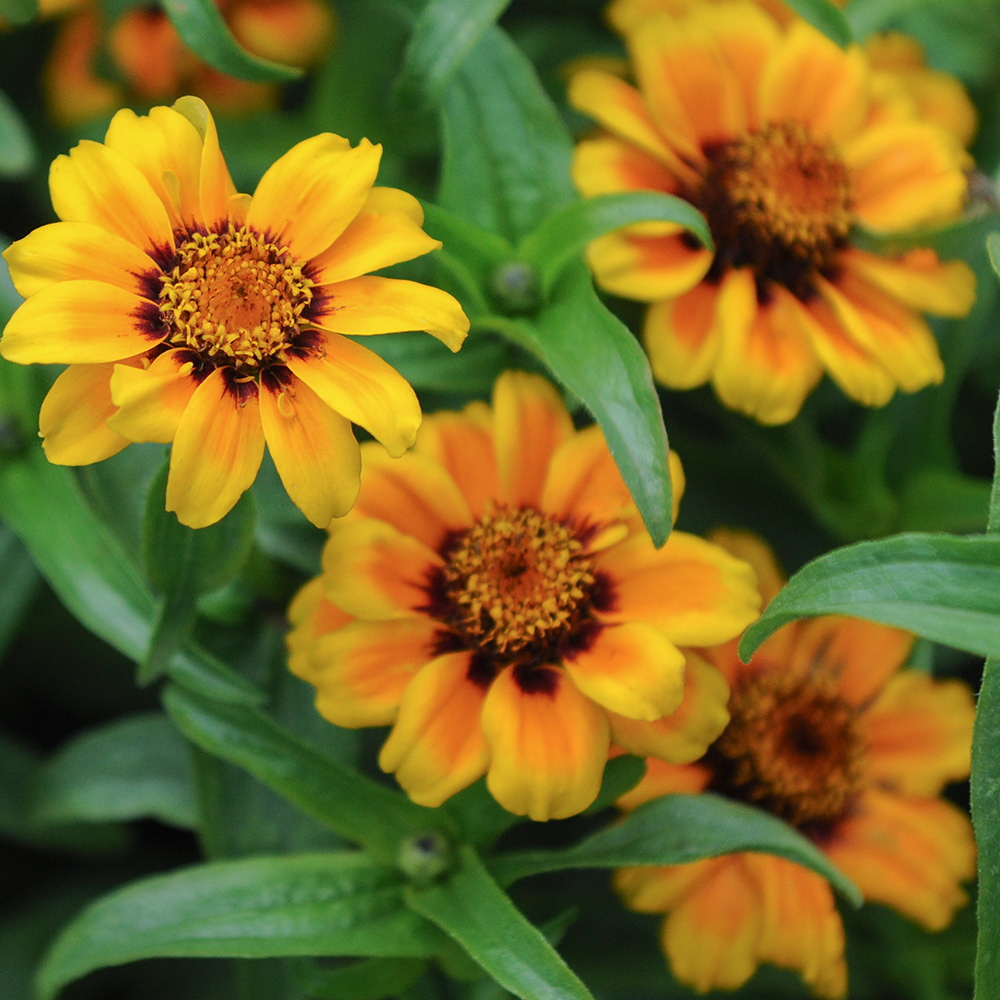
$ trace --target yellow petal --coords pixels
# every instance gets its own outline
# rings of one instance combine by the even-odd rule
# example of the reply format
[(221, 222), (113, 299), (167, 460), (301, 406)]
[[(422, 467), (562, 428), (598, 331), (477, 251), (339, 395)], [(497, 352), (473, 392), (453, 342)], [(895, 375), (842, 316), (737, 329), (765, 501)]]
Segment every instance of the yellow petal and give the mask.
[(409, 383), (375, 353), (343, 337), (333, 335), (326, 338), (325, 356), (305, 359), (290, 355), (288, 368), (308, 386), (331, 408), (349, 420), (363, 427), (384, 446), (391, 455), (398, 457), (413, 445), (421, 418), (419, 402)]
[(166, 494), (166, 510), (175, 512), (180, 522), (194, 529), (212, 524), (225, 516), (254, 481), (263, 456), (264, 442), (255, 383), (229, 383), (225, 369), (216, 369), (197, 388), (179, 422), (172, 449)]
[(114, 364), (84, 365), (70, 365), (57, 379), (43, 401), (39, 415), (39, 427), (46, 456), (51, 463), (63, 465), (82, 465), (103, 460), (120, 451), (130, 442), (109, 428), (106, 421), (114, 412), (109, 385)]
[(9, 264), (11, 278), (18, 292), (26, 298), (57, 282), (71, 280), (93, 280), (106, 283), (136, 294), (142, 294), (139, 276), (149, 272), (160, 273), (151, 258), (131, 242), (92, 223), (80, 222), (61, 222), (40, 227), (7, 248), (3, 255)]
[(564, 818), (581, 812), (594, 801), (599, 790), (609, 748), (609, 728), (605, 712), (582, 694), (564, 673), (556, 669), (540, 667), (532, 670), (527, 682), (520, 680), (517, 668), (507, 668), (493, 681), (483, 706), (482, 725), (491, 756), (486, 785), (495, 798), (508, 811), (537, 820)]
[(322, 307), (312, 319), (318, 326), (333, 332), (352, 335), (367, 335), (422, 330), (442, 341), (453, 351), (457, 351), (464, 340), (470, 324), (460, 305), (454, 297), (440, 289), (412, 281), (366, 275), (322, 287)]
[(382, 148), (363, 138), (358, 146), (352, 148), (347, 140), (331, 133), (323, 133), (300, 142), (275, 162), (266, 172), (255, 190), (246, 223), (262, 232), (269, 231), (288, 245), (299, 260), (308, 260), (330, 247), (362, 209), (377, 175)]
[(170, 350), (159, 355), (148, 368), (117, 365), (111, 378), (111, 394), (118, 410), (110, 420), (110, 426), (131, 441), (167, 443), (173, 441), (181, 418), (199, 383), (191, 374), (190, 352)]
[(661, 384), (673, 389), (690, 389), (704, 384), (710, 378), (720, 348), (719, 315), (718, 309), (719, 286), (702, 281), (676, 298), (654, 302), (648, 310), (643, 327), (643, 338), (654, 376)]
[(113, 362), (141, 354), (161, 341), (165, 332), (159, 328), (157, 308), (133, 292), (100, 281), (88, 280), (60, 281), (39, 291), (18, 308), (7, 325), (0, 346), (3, 357), (20, 364), (47, 363), (81, 364)]
[(587, 260), (596, 280), (604, 289), (620, 296), (646, 302), (675, 297), (693, 288), (707, 273), (713, 261), (713, 253), (698, 245), (691, 246), (684, 237), (676, 235), (658, 236), (640, 236), (625, 230), (601, 236), (588, 245)]
[(290, 375), (282, 382), (266, 376), (261, 379), (260, 412), (265, 439), (279, 475), (290, 498), (314, 525), (324, 529), (334, 517), (344, 516), (354, 503), (360, 486), (361, 459), (360, 451), (349, 420), (329, 408), (307, 385)]
[(193, 124), (203, 142), (199, 175), (199, 189), (201, 208), (201, 219), (208, 228), (228, 219), (232, 215), (233, 200), (237, 193), (220, 149), (216, 127), (212, 115), (204, 101), (197, 97), (185, 96), (174, 103), (173, 109)]
[(416, 803), (434, 808), (479, 778), (486, 769), (489, 756), (479, 721), (485, 690), (468, 678), (470, 653), (448, 653), (435, 659), (419, 670), (404, 692), (397, 720), (379, 756), (380, 767), (387, 772), (394, 772), (397, 780)]
[(679, 183), (675, 174), (654, 157), (633, 145), (617, 138), (608, 136), (582, 141), (575, 147), (572, 164), (572, 176), (577, 189), (586, 197), (633, 190), (652, 190), (675, 193), (679, 190)]
[(142, 172), (119, 152), (99, 143), (84, 140), (68, 154), (57, 157), (50, 169), (49, 181), (53, 206), (60, 219), (67, 222), (88, 222), (98, 225), (143, 249), (174, 248), (173, 230), (166, 210)]

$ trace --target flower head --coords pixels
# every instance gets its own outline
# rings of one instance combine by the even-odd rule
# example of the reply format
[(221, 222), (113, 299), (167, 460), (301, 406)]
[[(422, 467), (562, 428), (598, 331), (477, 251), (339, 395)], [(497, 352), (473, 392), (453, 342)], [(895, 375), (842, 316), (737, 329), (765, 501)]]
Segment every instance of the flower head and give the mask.
[(379, 357), (346, 336), (424, 329), (457, 351), (469, 323), (455, 299), (434, 287), (365, 273), (423, 254), (440, 245), (421, 230), (421, 206), (401, 190), (373, 187), (382, 147), (325, 133), (301, 142), (267, 170), (252, 196), (237, 194), (221, 154), (212, 117), (200, 99), (185, 98), (140, 117), (125, 109), (114, 116), (103, 144), (85, 140), (51, 166), (50, 185), (55, 210), (63, 221), (42, 227), (11, 246), (4, 254), (23, 303), (9, 321), (0, 344), (2, 356), (18, 363), (68, 363), (41, 406), (40, 427), (47, 456), (58, 464), (86, 464), (106, 458), (132, 442), (173, 442), (166, 503), (187, 526), (202, 527), (223, 517), (255, 479), (266, 443), (285, 487), (305, 515), (320, 527), (349, 510), (358, 490), (360, 455), (350, 422), (360, 424), (396, 456), (412, 445), (422, 414), (410, 385)]
[[(745, 666), (738, 659), (735, 641), (701, 652), (731, 684), (730, 722), (699, 763), (679, 766), (651, 759), (645, 779), (621, 803), (630, 808), (661, 794), (707, 790), (768, 810), (809, 836), (859, 888), (866, 899), (888, 905), (933, 931), (943, 928), (966, 899), (959, 883), (975, 874), (975, 851), (969, 818), (938, 795), (946, 782), (968, 776), (974, 709), (970, 690), (958, 680), (935, 681), (922, 671), (901, 670), (914, 640), (909, 633), (857, 619), (827, 616), (788, 625), (774, 634)], [(797, 970), (818, 995), (838, 998), (846, 993), (843, 930), (829, 885), (822, 877), (787, 860), (762, 854), (738, 853), (684, 865), (620, 870), (615, 884), (631, 908), (665, 914), (661, 940), (676, 976), (700, 990), (737, 988), (764, 962)], [(755, 566), (765, 601), (780, 589), (781, 578), (770, 551), (757, 538), (732, 531), (714, 539)]]
[[(557, 392), (541, 378), (509, 372), (496, 383), (492, 411), (481, 403), (426, 419), (415, 449), (396, 463), (367, 454), (361, 493), (351, 516), (331, 526), (321, 577), (308, 583), (291, 607), (290, 668), (317, 688), (317, 708), (329, 721), (346, 726), (393, 725), (379, 760), (416, 802), (433, 807), (485, 774), (490, 792), (509, 811), (541, 819), (569, 816), (586, 808), (597, 794), (612, 741), (629, 752), (695, 760), (726, 723), (726, 685), (704, 661), (680, 648), (730, 639), (754, 617), (759, 598), (750, 566), (699, 538), (675, 530), (661, 550), (654, 549), (597, 426), (576, 432)], [(679, 463), (672, 461), (675, 497), (683, 488)]]
[(941, 262), (930, 248), (888, 258), (861, 249), (850, 242), (855, 225), (889, 234), (947, 220), (960, 210), (966, 189), (967, 157), (953, 133), (919, 118), (914, 101), (902, 100), (857, 46), (844, 51), (800, 19), (781, 25), (758, 6), (745, 1), (690, 5), (675, 15), (659, 10), (631, 20), (627, 40), (637, 87), (610, 73), (587, 69), (573, 76), (569, 98), (606, 130), (578, 144), (573, 167), (576, 184), (585, 195), (650, 188), (682, 196), (704, 211), (715, 243), (714, 254), (669, 224), (645, 223), (594, 240), (587, 255), (598, 282), (612, 293), (650, 303), (643, 332), (655, 376), (671, 388), (691, 388), (710, 381), (723, 402), (768, 424), (790, 421), (825, 370), (849, 396), (867, 405), (883, 405), (898, 388), (912, 392), (944, 377), (937, 344), (920, 312), (956, 317), (969, 311), (974, 293), (974, 275), (961, 261)]

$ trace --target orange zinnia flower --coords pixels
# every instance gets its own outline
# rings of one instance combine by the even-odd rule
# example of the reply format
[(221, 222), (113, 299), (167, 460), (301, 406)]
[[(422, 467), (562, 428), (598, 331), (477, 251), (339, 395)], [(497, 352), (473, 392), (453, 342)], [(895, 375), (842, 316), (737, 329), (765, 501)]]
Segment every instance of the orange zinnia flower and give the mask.
[(83, 465), (111, 456), (131, 442), (173, 442), (166, 503), (187, 526), (202, 527), (223, 517), (255, 479), (266, 443), (290, 497), (317, 527), (348, 511), (358, 491), (360, 456), (350, 422), (360, 424), (396, 456), (412, 445), (422, 415), (410, 385), (381, 358), (345, 336), (425, 329), (457, 351), (469, 324), (456, 300), (436, 288), (365, 273), (427, 252), (441, 245), (423, 232), (420, 204), (400, 190), (373, 187), (382, 147), (325, 133), (299, 143), (266, 171), (253, 196), (237, 194), (220, 151), (214, 121), (202, 101), (189, 97), (140, 117), (125, 109), (114, 116), (104, 144), (85, 141), (53, 163), (49, 179), (53, 203), (62, 222), (43, 226), (5, 251), (14, 285), (27, 300), (14, 313), (0, 341), (0, 355), (19, 363), (68, 363), (42, 404), (39, 426), (50, 462)]
[[(505, 809), (540, 820), (577, 814), (595, 800), (612, 741), (632, 752), (693, 761), (726, 724), (725, 684), (703, 661), (678, 649), (731, 638), (753, 618), (760, 600), (750, 566), (697, 537), (674, 531), (663, 548), (654, 549), (597, 426), (577, 432), (555, 389), (539, 377), (508, 373), (497, 382), (492, 412), (482, 403), (426, 419), (414, 450), (395, 463), (367, 454), (361, 493), (352, 515), (332, 526), (320, 576), (305, 587), (291, 607), (290, 668), (317, 688), (317, 709), (333, 723), (346, 726), (393, 725), (379, 760), (416, 802), (434, 807), (485, 774), (489, 790)], [(672, 461), (675, 497), (683, 489), (680, 465)]]
[(884, 405), (898, 387), (912, 392), (944, 377), (936, 342), (920, 311), (955, 317), (967, 313), (975, 296), (973, 272), (961, 261), (942, 262), (926, 247), (892, 259), (861, 250), (849, 241), (857, 223), (886, 234), (953, 218), (965, 197), (967, 156), (952, 133), (918, 119), (913, 102), (896, 100), (858, 47), (844, 51), (803, 21), (793, 20), (784, 28), (754, 3), (724, 2), (693, 6), (684, 14), (651, 13), (639, 19), (626, 36), (639, 89), (610, 73), (584, 69), (571, 80), (570, 99), (608, 131), (577, 146), (573, 168), (575, 181), (585, 196), (647, 188), (684, 196), (706, 214), (716, 247), (712, 254), (675, 227), (649, 222), (594, 240), (587, 257), (599, 283), (613, 293), (651, 303), (643, 330), (655, 376), (670, 388), (691, 388), (710, 381), (723, 402), (768, 424), (790, 421), (825, 370), (850, 396), (867, 405)]
[[(974, 707), (969, 687), (957, 680), (935, 681), (922, 671), (901, 670), (915, 638), (909, 633), (857, 619), (825, 616), (791, 624), (777, 631), (745, 666), (738, 659), (736, 641), (701, 652), (729, 681), (731, 722), (700, 762), (686, 767), (650, 760), (646, 777), (621, 803), (629, 808), (665, 793), (710, 791), (763, 808), (792, 824), (817, 844), (869, 899), (892, 907), (931, 930), (942, 929), (967, 898), (959, 883), (975, 874), (975, 850), (969, 818), (938, 795), (946, 782), (968, 776)], [(785, 859), (761, 854), (739, 853), (677, 866), (623, 869), (616, 874), (616, 885), (631, 909), (665, 913), (661, 941), (676, 976), (699, 990), (738, 988), (764, 962), (797, 970), (820, 997), (846, 995), (843, 930), (829, 884), (820, 876)], [(770, 551), (756, 538), (740, 533), (717, 534), (714, 539), (755, 566), (765, 601), (781, 588), (782, 579)]]

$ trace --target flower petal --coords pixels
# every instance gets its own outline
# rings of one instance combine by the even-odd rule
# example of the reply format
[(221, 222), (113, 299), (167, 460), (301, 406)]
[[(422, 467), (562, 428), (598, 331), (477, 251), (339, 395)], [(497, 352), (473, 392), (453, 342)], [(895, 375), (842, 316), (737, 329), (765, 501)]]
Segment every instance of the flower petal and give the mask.
[[(574, 150), (572, 165), (572, 176), (577, 189), (586, 197), (635, 190), (651, 190), (677, 194), (679, 186), (676, 176), (659, 160), (633, 145), (611, 136), (581, 141)], [(679, 227), (674, 226), (663, 231), (678, 231)]]
[(650, 721), (660, 718), (677, 710), (684, 696), (684, 655), (655, 628), (642, 622), (632, 622), (600, 629), (589, 648), (564, 660), (563, 666), (579, 690), (589, 698), (609, 711), (634, 719)]
[(117, 365), (111, 379), (111, 395), (118, 410), (110, 419), (110, 426), (132, 442), (173, 442), (181, 418), (199, 383), (191, 374), (193, 365), (188, 351), (170, 350), (159, 355), (148, 368)]
[(71, 365), (56, 379), (42, 403), (39, 415), (39, 430), (46, 456), (51, 463), (62, 465), (84, 465), (103, 460), (123, 449), (130, 442), (108, 427), (106, 421), (114, 412), (110, 388), (113, 363), (94, 365)]
[(421, 418), (420, 405), (409, 383), (375, 353), (343, 337), (333, 335), (326, 338), (324, 356), (305, 358), (289, 356), (287, 367), (322, 399), (324, 403), (349, 420), (363, 427), (384, 446), (391, 455), (398, 457), (413, 445)]
[(353, 518), (334, 522), (322, 556), (327, 597), (350, 614), (361, 619), (372, 620), (412, 617), (427, 600), (425, 585), (429, 571), (442, 562), (434, 551), (385, 522), (370, 518)]
[(355, 502), (360, 485), (361, 461), (360, 451), (349, 420), (330, 409), (314, 391), (289, 374), (283, 383), (276, 378), (262, 378), (260, 389), (260, 413), (264, 436), (280, 478), (290, 498), (316, 527), (324, 528), (333, 518), (345, 515)]
[(516, 668), (508, 668), (499, 674), (490, 688), (482, 710), (482, 728), (491, 754), (486, 784), (495, 798), (508, 811), (539, 821), (570, 816), (581, 812), (594, 801), (599, 790), (609, 747), (609, 730), (606, 714), (577, 689), (567, 676), (556, 669), (539, 667), (533, 672), (544, 673), (539, 690), (525, 690), (518, 681)]
[(87, 222), (95, 224), (123, 238), (141, 249), (174, 248), (173, 231), (167, 211), (141, 171), (118, 151), (99, 143), (84, 140), (67, 154), (57, 157), (50, 168), (49, 182), (53, 206), (60, 219), (67, 222)]
[(322, 287), (323, 307), (312, 319), (321, 328), (337, 333), (353, 335), (369, 335), (421, 330), (430, 333), (455, 352), (459, 349), (469, 329), (469, 321), (456, 299), (441, 289), (408, 280), (366, 275)]
[(434, 623), (422, 618), (372, 622), (352, 621), (318, 638), (312, 645), (299, 675), (316, 687), (316, 709), (329, 721), (336, 725), (351, 727), (388, 725), (394, 721), (406, 688), (418, 671), (433, 659)]
[(299, 260), (308, 260), (330, 247), (362, 209), (377, 176), (382, 147), (362, 139), (357, 147), (351, 147), (348, 140), (331, 133), (322, 133), (300, 142), (276, 161), (264, 174), (254, 193), (247, 217), (247, 224), (262, 232), (269, 231), (288, 245)]
[(599, 285), (614, 294), (639, 301), (651, 302), (676, 296), (688, 291), (704, 277), (712, 263), (713, 253), (699, 245), (691, 246), (683, 236), (640, 236), (625, 230), (601, 236), (590, 243), (587, 249), (587, 260)]
[(123, 288), (93, 280), (59, 281), (39, 291), (19, 306), (6, 326), (0, 348), (3, 358), (22, 364), (43, 363), (82, 364), (118, 361), (141, 354), (162, 340), (164, 332), (155, 321), (156, 307)]
[(379, 756), (379, 765), (384, 771), (394, 772), (397, 780), (414, 802), (434, 808), (476, 780), (485, 772), (489, 757), (480, 721), (485, 690), (468, 678), (470, 653), (460, 652), (440, 656), (420, 669), (405, 690), (396, 722)]
[(175, 512), (180, 522), (192, 528), (204, 527), (216, 522), (225, 516), (254, 481), (263, 456), (264, 440), (260, 419), (257, 388), (254, 383), (230, 383), (225, 369), (215, 369), (196, 389), (180, 419), (172, 448), (166, 494), (166, 510)]
[(288, 664), (290, 671), (304, 680), (310, 681), (314, 670), (311, 661), (312, 650), (318, 638), (339, 629), (353, 621), (351, 617), (325, 598), (323, 577), (316, 576), (303, 585), (293, 598), (288, 608), (287, 617), (292, 627), (286, 636), (286, 644), (289, 653)]
[(441, 247), (441, 242), (427, 235), (421, 228), (423, 214), (419, 202), (405, 192), (393, 188), (373, 187), (360, 212), (333, 243), (311, 261), (311, 275), (320, 286), (351, 279), (422, 255)]
[(19, 294), (26, 298), (57, 282), (72, 280), (93, 280), (113, 285), (137, 295), (142, 293), (139, 276), (156, 269), (150, 257), (131, 242), (92, 223), (59, 222), (40, 227), (12, 244), (3, 254), (9, 265), (11, 278)]
[(211, 227), (229, 218), (232, 213), (233, 200), (237, 194), (221, 151), (214, 119), (205, 102), (198, 97), (183, 96), (174, 103), (173, 110), (191, 122), (201, 137), (203, 143), (199, 175), (199, 189), (202, 224)]
[(688, 389), (697, 387), (708, 381), (715, 365), (721, 342), (718, 318), (719, 286), (703, 282), (674, 298), (654, 302), (649, 308), (643, 326), (643, 339), (654, 375), (661, 384), (674, 389)]

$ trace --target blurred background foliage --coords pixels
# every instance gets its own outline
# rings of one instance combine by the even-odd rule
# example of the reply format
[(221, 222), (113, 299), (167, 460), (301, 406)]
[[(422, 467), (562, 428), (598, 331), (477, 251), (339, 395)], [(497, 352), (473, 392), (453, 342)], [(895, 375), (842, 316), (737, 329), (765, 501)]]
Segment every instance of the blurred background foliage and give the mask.
[[(0, 363), (0, 968), (0, 1000), (27, 1000), (40, 958), (65, 922), (89, 901), (136, 878), (200, 860), (323, 850), (345, 842), (245, 770), (188, 744), (163, 713), (158, 684), (137, 684), (134, 661), (144, 659), (156, 611), (155, 570), (142, 550), (145, 495), (164, 462), (163, 446), (137, 445), (98, 465), (74, 471), (46, 466), (34, 444), (38, 404), (55, 373)], [(862, 411), (826, 383), (810, 398), (800, 419), (786, 428), (765, 429), (720, 409), (708, 391), (661, 395), (665, 425), (689, 477), (679, 526), (699, 533), (721, 523), (748, 526), (769, 537), (789, 572), (838, 545), (904, 530), (980, 532), (985, 528), (993, 469), (992, 416), (1000, 382), (997, 288), (985, 251), (985, 235), (997, 228), (994, 183), (1000, 158), (1000, 4), (995, 0), (851, 0), (847, 14), (857, 38), (892, 26), (922, 42), (930, 65), (955, 74), (969, 89), (981, 119), (972, 148), (982, 178), (968, 220), (934, 236), (935, 245), (965, 258), (978, 274), (980, 298), (968, 319), (935, 323), (948, 375), (943, 386), (896, 398), (881, 411)], [(430, 202), (440, 198), (442, 124), (435, 105), (461, 61), (431, 37), (414, 37), (422, 0), (339, 0), (322, 15), (324, 45), (310, 53), (306, 71), (272, 87), (249, 112), (215, 107), (223, 151), (239, 189), (252, 190), (264, 169), (298, 140), (324, 130), (385, 144), (379, 183), (399, 186)], [(175, 670), (238, 704), (251, 688), (264, 694), (270, 715), (309, 748), (382, 781), (372, 763), (381, 733), (337, 731), (315, 714), (307, 688), (284, 669), (284, 610), (294, 590), (317, 569), (322, 535), (304, 523), (266, 461), (247, 514), (249, 530), (227, 579), (198, 597), (193, 653)], [(30, 0), (6, 0), (0, 38), (0, 238), (5, 244), (54, 219), (46, 185), (47, 163), (82, 138), (101, 139), (120, 98), (141, 112), (164, 98), (145, 100), (112, 50), (114, 27), (131, 14), (165, 17), (154, 8), (124, 0), (96, 4), (95, 66), (117, 102), (76, 121), (52, 100), (52, 60), (77, 9), (36, 13)], [(96, 971), (64, 989), (67, 1000), (347, 997), (383, 996), (491, 998), (505, 993), (457, 957), (447, 971), (402, 957), (386, 974), (290, 959), (157, 959)], [(551, 931), (569, 965), (599, 998), (687, 997), (690, 991), (672, 981), (656, 942), (657, 919), (624, 911), (610, 891), (607, 873), (596, 869), (533, 876), (516, 885), (513, 898), (529, 918)], [(976, 924), (971, 906), (942, 934), (928, 935), (878, 906), (844, 907), (853, 998), (860, 1000), (959, 1000), (971, 997)], [(601, 0), (515, 0), (473, 5), (485, 27), (494, 17), (524, 55), (572, 135), (588, 127), (564, 97), (567, 65), (594, 54), (619, 55), (622, 46), (603, 21)], [(498, 373), (509, 367), (545, 368), (529, 337), (481, 319), (464, 350), (451, 358), (423, 334), (379, 338), (377, 348), (414, 384), (427, 411), (487, 396)], [(291, 75), (241, 57), (199, 5), (172, 2), (165, 7), (215, 62), (267, 80)], [(521, 824), (501, 834), (505, 847), (557, 847), (602, 827), (609, 811), (557, 823)], [(764, 968), (739, 995), (748, 998), (803, 997), (806, 992), (792, 974)], [(920, 662), (977, 684), (981, 663), (965, 654), (924, 644)], [(393, 273), (455, 285), (445, 262), (420, 261)], [(0, 271), (0, 321), (5, 322), (20, 300)], [(475, 150), (452, 147), (452, 169), (475, 168)], [(471, 791), (454, 811), (488, 815), (487, 805)], [(630, 304), (607, 303), (634, 330), (639, 314)], [(484, 316), (505, 312), (488, 301)]]

